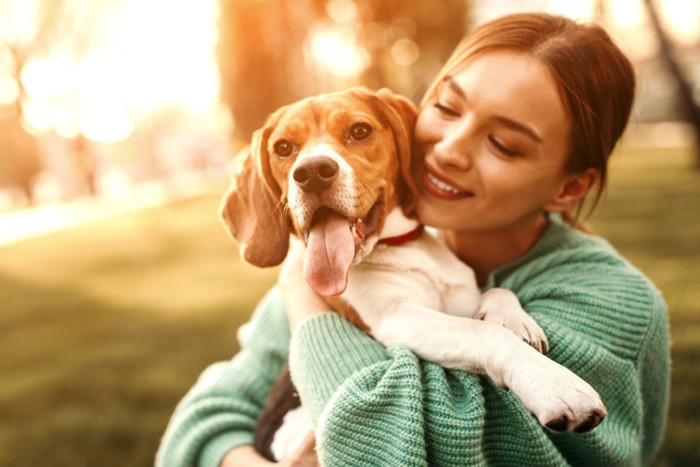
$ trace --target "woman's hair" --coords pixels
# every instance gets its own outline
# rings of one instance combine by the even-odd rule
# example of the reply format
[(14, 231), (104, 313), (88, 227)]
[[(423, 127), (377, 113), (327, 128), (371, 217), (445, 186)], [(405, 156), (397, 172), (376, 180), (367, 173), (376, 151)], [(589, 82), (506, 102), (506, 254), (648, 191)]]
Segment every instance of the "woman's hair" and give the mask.
[[(465, 37), (457, 47), (426, 94), (423, 103), (432, 100), (440, 83), (467, 60), (477, 54), (498, 48), (506, 48), (524, 52), (540, 60), (550, 71), (571, 119), (571, 128), (569, 154), (567, 169), (572, 173), (581, 173), (590, 168), (597, 168), (600, 173), (596, 194), (588, 214), (595, 208), (606, 186), (608, 158), (627, 125), (635, 93), (635, 74), (630, 61), (613, 42), (604, 29), (597, 25), (580, 23), (565, 17), (541, 13), (524, 13), (506, 16), (480, 26)], [(565, 212), (565, 217), (571, 224), (576, 224), (583, 204), (582, 200), (577, 207), (575, 214)]]

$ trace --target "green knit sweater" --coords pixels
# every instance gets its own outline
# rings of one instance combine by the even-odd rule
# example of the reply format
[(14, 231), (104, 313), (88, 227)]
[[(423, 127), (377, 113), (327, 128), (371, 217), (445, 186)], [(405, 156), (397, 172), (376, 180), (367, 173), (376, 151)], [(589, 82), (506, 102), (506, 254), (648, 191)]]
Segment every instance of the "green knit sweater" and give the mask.
[(661, 442), (668, 404), (670, 359), (666, 307), (658, 290), (603, 240), (577, 232), (554, 218), (545, 234), (523, 258), (492, 273), (487, 286), (511, 288), (545, 331), (550, 343), (549, 357), (571, 369), (595, 388), (605, 400), (609, 414), (597, 429), (587, 434), (555, 434), (543, 428), (512, 394), (493, 385), (487, 377), (449, 370), (421, 360), (400, 345), (386, 349), (334, 313), (323, 313), (302, 323), (291, 342), (286, 316), (277, 289), (270, 292), (255, 312), (247, 332), (241, 336), (242, 351), (232, 360), (210, 366), (178, 406), (163, 437), (155, 464), (162, 467), (217, 466), (228, 449), (252, 442), (252, 430), (273, 380), (288, 355), (296, 386), (315, 426), (319, 458), (325, 466), (453, 466), (476, 465), (560, 466), (564, 465), (631, 466), (650, 464)]

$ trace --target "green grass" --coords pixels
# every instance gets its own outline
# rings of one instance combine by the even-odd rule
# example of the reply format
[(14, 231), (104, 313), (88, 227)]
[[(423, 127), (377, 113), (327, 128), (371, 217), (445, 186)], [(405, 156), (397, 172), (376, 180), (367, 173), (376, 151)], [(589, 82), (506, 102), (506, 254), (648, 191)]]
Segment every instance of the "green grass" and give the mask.
[(251, 308), (273, 281), (273, 271), (261, 271), (239, 263), (235, 245), (228, 239), (216, 217), (218, 195), (210, 195), (161, 208), (131, 214), (38, 239), (34, 239), (0, 250), (0, 345), (3, 357), (0, 361), (0, 466), (152, 466), (154, 453), (170, 412), (207, 363), (229, 358), (237, 349), (236, 328), (250, 316)]
[(700, 465), (700, 400), (698, 396), (700, 351), (700, 171), (694, 169), (690, 149), (637, 150), (629, 149), (621, 151), (612, 167), (610, 192), (592, 222), (595, 230), (605, 237), (656, 283), (663, 293), (669, 307), (672, 342), (672, 387), (670, 413), (665, 441), (659, 461), (659, 465)]
[[(237, 349), (235, 330), (247, 319), (255, 303), (274, 280), (274, 271), (261, 271), (239, 263), (236, 250), (216, 218), (218, 198), (224, 187), (214, 187), (211, 195), (176, 203), (171, 206), (128, 214), (0, 249), (0, 350), (0, 466), (151, 466), (158, 442), (174, 406), (208, 363), (230, 357)], [(645, 150), (624, 150), (613, 167), (610, 192), (591, 224), (658, 284), (669, 302), (673, 341), (673, 388), (669, 426), (659, 465), (700, 465), (700, 403), (695, 391), (700, 381), (695, 366), (700, 359), (700, 252), (700, 172), (692, 172), (688, 150)]]

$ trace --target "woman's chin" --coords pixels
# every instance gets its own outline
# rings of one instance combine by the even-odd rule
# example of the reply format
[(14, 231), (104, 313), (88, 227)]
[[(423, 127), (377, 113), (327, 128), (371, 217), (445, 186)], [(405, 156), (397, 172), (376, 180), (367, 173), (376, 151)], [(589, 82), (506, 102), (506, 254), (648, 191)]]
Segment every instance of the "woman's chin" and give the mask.
[(460, 210), (453, 206), (449, 206), (449, 203), (441, 202), (435, 202), (421, 197), (418, 202), (416, 208), (416, 212), (418, 219), (422, 224), (439, 229), (453, 229), (457, 214), (462, 218), (465, 216), (460, 215)]

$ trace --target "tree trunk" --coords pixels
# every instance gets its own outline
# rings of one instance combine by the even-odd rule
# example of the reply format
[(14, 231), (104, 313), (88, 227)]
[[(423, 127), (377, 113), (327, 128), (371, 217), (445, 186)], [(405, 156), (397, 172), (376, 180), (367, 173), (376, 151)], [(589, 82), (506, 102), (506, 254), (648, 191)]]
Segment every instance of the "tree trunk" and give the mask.
[(695, 138), (694, 142), (696, 167), (700, 170), (700, 109), (694, 100), (692, 86), (684, 76), (680, 66), (674, 57), (671, 43), (661, 24), (659, 17), (652, 0), (643, 0), (648, 12), (656, 35), (659, 41), (660, 47), (660, 58), (671, 74), (677, 86), (679, 102), (683, 115), (692, 126)]

